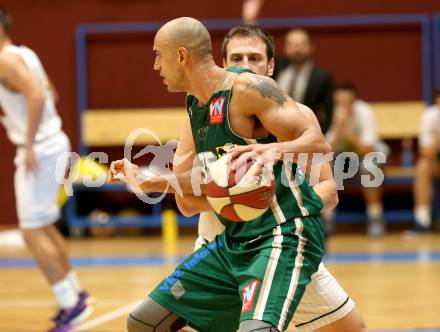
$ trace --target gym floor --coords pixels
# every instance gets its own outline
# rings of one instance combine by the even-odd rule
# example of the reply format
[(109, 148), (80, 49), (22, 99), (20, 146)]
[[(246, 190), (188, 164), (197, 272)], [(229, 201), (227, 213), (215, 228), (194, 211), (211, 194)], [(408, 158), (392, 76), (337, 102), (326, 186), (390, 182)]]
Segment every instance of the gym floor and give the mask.
[[(371, 330), (384, 332), (409, 331), (440, 331), (440, 234), (413, 237), (399, 233), (372, 240), (362, 235), (335, 235), (329, 241), (326, 265), (357, 304)], [(103, 332), (125, 331), (126, 317), (131, 308), (144, 298), (157, 283), (173, 269), (174, 264), (164, 257), (165, 250), (160, 235), (142, 236), (99, 238), (88, 238), (77, 240), (69, 240), (69, 247), (73, 262), (84, 287), (93, 294), (96, 301), (94, 314), (76, 330), (78, 331)], [(48, 285), (15, 232), (0, 232), (0, 332), (40, 332), (50, 327), (49, 318), (55, 313), (55, 303)], [(180, 237), (177, 243), (178, 257), (184, 257), (192, 251), (195, 234), (185, 234)], [(289, 331), (295, 331), (293, 325)]]

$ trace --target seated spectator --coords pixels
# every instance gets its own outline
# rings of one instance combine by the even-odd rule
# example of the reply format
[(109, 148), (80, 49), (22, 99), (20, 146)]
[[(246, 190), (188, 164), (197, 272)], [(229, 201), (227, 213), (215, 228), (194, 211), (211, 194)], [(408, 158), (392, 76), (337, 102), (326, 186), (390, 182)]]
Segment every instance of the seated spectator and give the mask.
[[(371, 174), (367, 169), (373, 169), (364, 163), (368, 161), (362, 158), (367, 154), (374, 151), (381, 152), (388, 154), (389, 150), (388, 146), (379, 140), (376, 123), (372, 109), (366, 102), (359, 99), (355, 86), (349, 83), (345, 83), (336, 86), (333, 95), (335, 110), (333, 119), (329, 130), (326, 135), (336, 154), (343, 152), (354, 152), (359, 156), (360, 162), (360, 167), (359, 172), (362, 174)], [(362, 190), (365, 201), (368, 223), (368, 234), (372, 236), (379, 236), (384, 234), (385, 230), (385, 225), (383, 215), (382, 192), (380, 187), (364, 187), (363, 185)], [(330, 229), (332, 228), (333, 216), (326, 215), (326, 220)]]
[(416, 233), (422, 233), (430, 231), (432, 223), (432, 197), (433, 195), (432, 180), (438, 166), (438, 161), (440, 149), (440, 90), (437, 90), (434, 95), (435, 99), (435, 104), (427, 108), (422, 116), (418, 142), (419, 146), (418, 158), (416, 164), (414, 191), (414, 200), (415, 204), (414, 208), (415, 222), (413, 230)]

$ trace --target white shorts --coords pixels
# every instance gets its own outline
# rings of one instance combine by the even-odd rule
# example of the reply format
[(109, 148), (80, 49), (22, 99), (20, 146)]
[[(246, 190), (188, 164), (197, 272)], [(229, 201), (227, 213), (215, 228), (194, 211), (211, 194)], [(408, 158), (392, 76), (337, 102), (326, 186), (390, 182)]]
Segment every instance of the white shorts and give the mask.
[[(327, 269), (321, 262), (317, 272), (312, 275), (311, 282), (307, 285), (302, 298), (296, 310), (292, 320), (298, 331), (304, 332), (313, 331), (317, 329), (330, 324), (342, 318), (352, 311), (355, 307), (355, 303), (350, 298), (331, 273)], [(200, 213), (199, 226), (199, 235), (195, 243), (195, 250), (210, 242), (225, 229), (214, 213)]]
[(422, 113), (421, 118), (419, 132), (418, 142), (420, 147), (427, 148), (431, 148), (436, 147), (437, 142), (440, 132), (439, 119), (440, 121), (440, 108), (435, 105), (429, 107)]
[(63, 131), (58, 134), (53, 136), (34, 146), (34, 150), (37, 157), (38, 165), (38, 173), (26, 174), (24, 162), (25, 158), (25, 149), (22, 147), (18, 147), (14, 162), (16, 167), (14, 182), (17, 212), (20, 228), (39, 228), (55, 222), (60, 218), (60, 209), (56, 201), (58, 193), (60, 189), (60, 184), (56, 180), (56, 171), (63, 172), (57, 176), (59, 178), (64, 174), (65, 168), (56, 169), (58, 157), (63, 153), (70, 151), (70, 144), (68, 139)]
[(292, 321), (298, 330), (304, 332), (309, 331), (313, 331), (336, 321), (342, 318), (352, 311), (355, 307), (355, 303), (350, 298), (331, 273), (326, 268), (322, 262), (316, 273), (312, 275), (311, 281), (306, 287), (305, 291), (293, 317)]

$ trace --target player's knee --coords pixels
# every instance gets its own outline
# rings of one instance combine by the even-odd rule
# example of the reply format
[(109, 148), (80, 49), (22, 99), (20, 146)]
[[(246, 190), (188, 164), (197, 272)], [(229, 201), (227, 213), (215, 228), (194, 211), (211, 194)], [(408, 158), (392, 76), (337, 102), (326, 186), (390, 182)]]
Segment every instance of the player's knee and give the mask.
[(363, 320), (361, 319), (358, 325), (358, 330), (357, 328), (356, 332), (369, 332), (369, 330)]
[(174, 332), (187, 325), (185, 321), (175, 314), (171, 312), (151, 298), (148, 298), (131, 312), (127, 320), (127, 328), (128, 332)]
[(127, 331), (130, 332), (152, 332), (154, 331), (154, 327), (148, 325), (138, 319), (131, 313), (130, 313), (127, 320)]
[(279, 332), (279, 330), (270, 323), (258, 320), (245, 320), (240, 323), (239, 330), (239, 332)]

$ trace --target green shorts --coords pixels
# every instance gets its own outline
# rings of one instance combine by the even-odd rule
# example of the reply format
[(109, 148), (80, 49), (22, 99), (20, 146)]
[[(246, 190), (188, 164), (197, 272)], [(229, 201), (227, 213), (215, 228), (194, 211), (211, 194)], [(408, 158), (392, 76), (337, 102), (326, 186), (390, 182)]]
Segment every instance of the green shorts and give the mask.
[(223, 234), (217, 236), (215, 240), (199, 249), (189, 257), (151, 293), (150, 297), (168, 309), (188, 321), (189, 325), (201, 332), (206, 331), (236, 332), (240, 321), (253, 319), (268, 322), (282, 331), (286, 329), (298, 305), (312, 274), (316, 272), (324, 252), (324, 237), (323, 222), (319, 216), (310, 216), (302, 219), (298, 218), (275, 227), (271, 233), (263, 234), (254, 239), (245, 241), (236, 241)]

